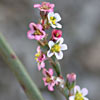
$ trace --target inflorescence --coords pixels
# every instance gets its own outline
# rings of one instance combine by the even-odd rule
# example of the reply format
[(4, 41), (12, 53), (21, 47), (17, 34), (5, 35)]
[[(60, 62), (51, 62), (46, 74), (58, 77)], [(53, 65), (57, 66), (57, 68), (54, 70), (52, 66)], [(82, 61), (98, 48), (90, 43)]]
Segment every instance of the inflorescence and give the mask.
[[(62, 27), (62, 26), (59, 22), (61, 21), (61, 17), (58, 13), (54, 13), (54, 9), (55, 5), (48, 2), (42, 2), (42, 4), (34, 4), (33, 8), (37, 8), (41, 11), (40, 12), (41, 19), (38, 24), (36, 24), (33, 22), (32, 21), (29, 25), (30, 30), (27, 33), (27, 37), (30, 39), (38, 40), (36, 41), (40, 44), (39, 45), (37, 48), (37, 53), (35, 55), (35, 59), (37, 63), (38, 69), (40, 72), (41, 70), (44, 76), (43, 79), (45, 87), (46, 86), (47, 86), (49, 91), (54, 91), (54, 87), (60, 87), (62, 89), (67, 88), (68, 92), (67, 97), (68, 95), (68, 100), (89, 100), (89, 99), (85, 97), (88, 93), (88, 90), (85, 88), (84, 88), (81, 90), (79, 86), (76, 85), (76, 74), (74, 73), (67, 74), (66, 79), (65, 81), (62, 75), (56, 76), (55, 77), (53, 68), (51, 68), (47, 69), (46, 66), (45, 61), (50, 61), (52, 66), (52, 62), (56, 67), (56, 63), (53, 61), (52, 57), (55, 56), (57, 60), (61, 60), (63, 57), (63, 51), (68, 49), (68, 46), (65, 44), (63, 44), (64, 40), (64, 38), (62, 36), (62, 31), (57, 29), (61, 29)], [(52, 28), (52, 32), (49, 34), (46, 33), (46, 29), (47, 31), (50, 27)], [(44, 49), (45, 47), (45, 51)]]

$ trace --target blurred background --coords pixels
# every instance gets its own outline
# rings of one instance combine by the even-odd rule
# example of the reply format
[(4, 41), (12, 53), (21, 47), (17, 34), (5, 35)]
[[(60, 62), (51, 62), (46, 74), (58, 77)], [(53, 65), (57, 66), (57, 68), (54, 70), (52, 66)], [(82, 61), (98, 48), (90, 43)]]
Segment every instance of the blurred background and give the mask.
[[(89, 94), (88, 96), (90, 100), (99, 100), (100, 96), (100, 0), (45, 0), (54, 3), (56, 6), (54, 11), (60, 13), (62, 19), (61, 23), (63, 24), (63, 36), (65, 40), (65, 43), (68, 44), (69, 49), (65, 52), (64, 53), (64, 59), (60, 61), (62, 68), (63, 75), (65, 75), (65, 77), (67, 73), (73, 72), (77, 74), (77, 84), (81, 86), (81, 88), (85, 87), (89, 89)], [(44, 87), (44, 86), (41, 75), (37, 68), (37, 65), (34, 59), (34, 55), (36, 52), (36, 48), (37, 46), (36, 41), (27, 39), (27, 35), (28, 27), (29, 23), (33, 21), (38, 22), (39, 16), (39, 10), (35, 9), (33, 9), (33, 4), (37, 3), (41, 3), (43, 0), (0, 0), (0, 32), (2, 32), (11, 46), (13, 48), (17, 55), (25, 66), (32, 78), (38, 86), (43, 95), (45, 99), (46, 100), (65, 100), (65, 98), (57, 91), (53, 92), (53, 93), (48, 91), (46, 87)], [(17, 81), (15, 76), (14, 75), (9, 69), (9, 68), (4, 62), (0, 56), (0, 100), (28, 100), (22, 89)]]

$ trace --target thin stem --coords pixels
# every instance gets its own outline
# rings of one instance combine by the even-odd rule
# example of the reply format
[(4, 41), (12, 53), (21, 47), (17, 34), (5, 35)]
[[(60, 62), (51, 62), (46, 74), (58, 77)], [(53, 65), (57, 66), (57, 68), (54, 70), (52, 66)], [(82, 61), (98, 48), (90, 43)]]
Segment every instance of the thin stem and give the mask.
[(51, 59), (50, 57), (49, 60), (50, 63), (53, 67), (56, 72), (56, 73), (58, 77), (63, 75), (61, 73), (61, 68), (59, 63), (56, 59), (54, 55)]
[(66, 100), (69, 100), (68, 95), (68, 88), (67, 87), (61, 88), (62, 87), (57, 87), (57, 88), (61, 93), (64, 97), (65, 95)]
[(44, 99), (41, 94), (34, 82), (33, 82), (31, 78), (27, 72), (24, 66), (18, 58), (14, 52), (8, 44), (8, 43), (4, 38), (2, 34), (0, 32), (0, 53), (2, 56), (4, 60), (9, 66), (9, 67), (15, 75), (23, 89), (29, 98), (29, 100), (44, 100)]

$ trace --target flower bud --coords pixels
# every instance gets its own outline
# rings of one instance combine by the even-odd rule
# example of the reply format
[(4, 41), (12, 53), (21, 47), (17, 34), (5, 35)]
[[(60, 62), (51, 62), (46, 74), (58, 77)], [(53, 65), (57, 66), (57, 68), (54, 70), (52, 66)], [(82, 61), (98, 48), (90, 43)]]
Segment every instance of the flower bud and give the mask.
[(74, 88), (76, 81), (76, 74), (74, 73), (69, 73), (71, 74), (67, 74), (66, 78), (67, 76), (67, 79), (66, 84), (69, 89), (70, 89)]
[(75, 81), (76, 79), (76, 74), (72, 73), (71, 74), (67, 74), (67, 80), (71, 83)]
[(59, 40), (57, 39), (61, 38), (62, 34), (62, 32), (63, 31), (59, 30), (54, 29), (52, 32), (52, 39), (55, 40)]

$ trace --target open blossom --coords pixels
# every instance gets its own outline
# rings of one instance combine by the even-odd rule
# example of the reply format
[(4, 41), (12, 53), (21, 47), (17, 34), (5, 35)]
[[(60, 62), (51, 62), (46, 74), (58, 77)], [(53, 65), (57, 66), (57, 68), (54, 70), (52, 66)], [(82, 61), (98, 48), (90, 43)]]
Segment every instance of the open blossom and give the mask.
[(65, 39), (61, 38), (57, 40), (55, 44), (53, 41), (49, 41), (48, 45), (49, 45), (50, 50), (47, 52), (47, 56), (50, 57), (54, 55), (55, 55), (58, 60), (63, 58), (63, 54), (62, 50), (67, 50), (67, 45), (66, 44), (62, 44), (64, 40)]
[(74, 91), (74, 95), (69, 97), (69, 100), (90, 100), (86, 97), (84, 97), (88, 94), (88, 90), (85, 88), (84, 88), (81, 90), (79, 86), (75, 86)]
[(43, 62), (47, 59), (46, 58), (45, 54), (42, 53), (40, 49), (40, 46), (38, 46), (37, 49), (37, 53), (35, 55), (36, 58), (35, 58), (38, 64), (38, 70), (42, 70), (40, 69), (45, 67), (45, 63)]
[(62, 28), (62, 25), (58, 23), (61, 19), (60, 15), (58, 13), (50, 12), (48, 14), (48, 18), (50, 25), (54, 28)]
[(59, 30), (54, 29), (52, 32), (52, 39), (55, 40), (59, 40), (57, 39), (61, 38), (62, 34), (62, 32), (63, 31)]
[(43, 28), (41, 24), (36, 24), (32, 22), (32, 23), (29, 24), (30, 29), (27, 33), (27, 37), (30, 39), (40, 40), (44, 38), (46, 35), (45, 31), (43, 31)]
[(55, 6), (54, 4), (50, 4), (49, 2), (42, 2), (42, 4), (34, 4), (34, 8), (39, 8), (41, 10), (39, 11), (49, 12), (53, 12), (53, 10)]
[(49, 68), (51, 69), (47, 70), (44, 68), (43, 71), (43, 73), (45, 77), (43, 77), (44, 85), (47, 86), (48, 86), (48, 90), (50, 91), (54, 91), (54, 87), (56, 83), (55, 80), (54, 76), (53, 75), (53, 69)]

